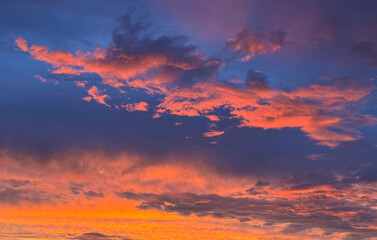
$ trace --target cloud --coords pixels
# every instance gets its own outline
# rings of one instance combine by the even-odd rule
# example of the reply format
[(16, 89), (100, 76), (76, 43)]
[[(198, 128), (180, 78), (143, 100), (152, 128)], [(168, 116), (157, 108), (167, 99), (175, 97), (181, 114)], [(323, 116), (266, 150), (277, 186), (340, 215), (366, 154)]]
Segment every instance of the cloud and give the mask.
[(140, 102), (136, 103), (126, 104), (124, 106), (123, 104), (120, 106), (128, 111), (132, 112), (133, 111), (148, 111), (149, 104), (145, 102)]
[(81, 87), (85, 87), (88, 82), (89, 81), (75, 81), (76, 86)]
[[(172, 72), (179, 70), (187, 71), (200, 69), (217, 62), (211, 62), (204, 59), (203, 54), (198, 51), (196, 46), (186, 44), (188, 38), (180, 35), (171, 37), (167, 36), (163, 36), (156, 38), (148, 35), (147, 28), (143, 22), (129, 15), (125, 15), (119, 21), (119, 26), (115, 28), (112, 35), (113, 39), (113, 43), (109, 45), (107, 49), (97, 47), (94, 52), (88, 52), (84, 53), (77, 51), (75, 55), (63, 50), (56, 51), (52, 50), (45, 46), (32, 45), (30, 48), (24, 47), (28, 45), (25, 39), (17, 38), (15, 42), (19, 48), (31, 54), (35, 59), (49, 63), (55, 68), (53, 74), (63, 74), (76, 75), (86, 73), (95, 73), (101, 76), (103, 83), (115, 87), (129, 86), (134, 87), (143, 87), (150, 90), (154, 87), (154, 91), (162, 91), (169, 82), (175, 80), (165, 76)], [(157, 75), (153, 72), (158, 71)], [(163, 75), (164, 77), (157, 77)]]
[[(361, 137), (353, 126), (366, 124), (352, 117), (355, 113), (349, 107), (359, 102), (372, 91), (373, 87), (364, 86), (353, 79), (339, 79), (334, 81), (332, 85), (322, 85), (314, 84), (291, 91), (283, 91), (269, 87), (261, 73), (253, 73), (249, 72), (247, 80), (248, 87), (244, 89), (216, 82), (197, 83), (190, 88), (177, 88), (166, 96), (163, 102), (159, 105), (160, 113), (165, 112), (181, 116), (201, 116), (212, 115), (215, 110), (221, 108), (228, 108), (231, 114), (240, 119), (242, 127), (256, 127), (266, 129), (299, 128), (311, 138), (326, 146), (333, 147), (344, 141), (353, 141)], [(366, 125), (375, 123), (376, 119), (367, 115), (362, 115), (361, 119), (366, 118), (371, 120)]]
[(215, 115), (207, 115), (206, 117), (211, 121), (216, 121), (214, 122), (219, 121), (220, 121), (219, 117)]
[(39, 75), (34, 75), (34, 77), (38, 78), (41, 82), (46, 83), (47, 81), (48, 80), (44, 78)]
[[(357, 233), (364, 237), (376, 234), (375, 230), (366, 228), (372, 224), (377, 215), (374, 209), (375, 197), (372, 193), (376, 191), (376, 169), (365, 165), (363, 169), (355, 167), (351, 172), (347, 168), (344, 172), (328, 173), (332, 161), (308, 161), (322, 163), (326, 173), (313, 169), (308, 169), (320, 173), (284, 174), (279, 178), (277, 174), (268, 174), (264, 170), (260, 181), (249, 171), (245, 178), (231, 171), (226, 173), (215, 171), (213, 166), (200, 165), (201, 159), (195, 162), (190, 157), (180, 159), (175, 156), (163, 163), (153, 161), (145, 162), (135, 156), (122, 155), (113, 160), (113, 155), (93, 151), (80, 154), (66, 153), (49, 163), (32, 165), (32, 160), (29, 156), (26, 162), (18, 162), (13, 158), (13, 164), (5, 163), (0, 175), (7, 176), (2, 172), (7, 171), (12, 174), (35, 176), (30, 182), (38, 181), (38, 188), (47, 189), (49, 193), (61, 194), (58, 201), (51, 201), (52, 211), (56, 211), (57, 206), (65, 215), (68, 207), (83, 208), (86, 215), (88, 210), (82, 207), (89, 205), (94, 207), (90, 211), (108, 211), (102, 204), (107, 203), (111, 210), (113, 206), (134, 207), (131, 201), (119, 200), (123, 198), (140, 202), (137, 210), (156, 210), (183, 215), (207, 216), (204, 220), (218, 220), (222, 223), (230, 224), (229, 219), (243, 222), (245, 228), (260, 229), (264, 232), (273, 231), (285, 236), (289, 237), (293, 229), (297, 229), (297, 234), (308, 235), (313, 228), (321, 229), (322, 239), (328, 239), (338, 233)], [(54, 198), (52, 194), (46, 195), (46, 200), (33, 202), (31, 196), (45, 197), (38, 191), (23, 189), (13, 199), (23, 202), (34, 203), (43, 209), (44, 203)], [(346, 159), (340, 159), (342, 164), (346, 167), (347, 163)], [(120, 199), (114, 201), (114, 191)], [(186, 220), (181, 218), (178, 222), (186, 222), (192, 218)], [(115, 216), (119, 216), (119, 211), (115, 209)], [(6, 178), (24, 180), (23, 178)], [(363, 151), (363, 155), (370, 153)], [(28, 183), (22, 187), (29, 187)], [(125, 188), (124, 192), (118, 191)], [(17, 156), (23, 159), (27, 157)], [(4, 155), (2, 159), (8, 159)], [(215, 164), (219, 164), (216, 158)]]
[(69, 189), (71, 190), (72, 194), (78, 195), (79, 194), (82, 192), (83, 192), (84, 185), (82, 184), (75, 183), (71, 183), (71, 185)]
[(306, 157), (307, 158), (314, 161), (314, 160), (318, 160), (322, 159), (324, 155), (322, 154), (307, 154)]
[(249, 61), (253, 57), (257, 55), (266, 53), (273, 52), (281, 48), (285, 43), (285, 37), (286, 33), (281, 30), (273, 32), (268, 35), (257, 33), (252, 32), (246, 29), (241, 29), (237, 31), (236, 38), (229, 39), (226, 43), (226, 47), (233, 49), (237, 55), (243, 53), (248, 54), (240, 60), (243, 61)]
[(100, 233), (95, 232), (92, 232), (88, 233), (84, 233), (81, 235), (70, 239), (83, 240), (132, 240), (132, 239), (119, 236), (113, 235), (107, 235)]
[(89, 199), (102, 198), (104, 197), (104, 194), (103, 193), (99, 193), (94, 191), (87, 191), (89, 192), (84, 192), (85, 196)]
[(83, 100), (88, 101), (88, 102), (92, 100), (96, 101), (97, 103), (102, 104), (108, 107), (112, 107), (108, 104), (107, 104), (105, 100), (110, 98), (109, 95), (105, 94), (102, 94), (100, 90), (95, 86), (93, 86), (86, 92), (90, 95), (88, 96), (83, 98)]
[(226, 219), (237, 219), (238, 221), (245, 222), (255, 220), (263, 221), (261, 228), (271, 226), (277, 226), (283, 224), (287, 224), (285, 228), (281, 229), (281, 233), (290, 234), (295, 230), (295, 234), (315, 228), (323, 231), (320, 236), (326, 238), (341, 233), (346, 235), (353, 234), (358, 234), (364, 238), (375, 236), (376, 230), (369, 227), (377, 218), (377, 213), (370, 202), (360, 201), (338, 197), (342, 195), (332, 194), (330, 189), (320, 188), (315, 188), (310, 191), (301, 192), (279, 190), (275, 189), (277, 195), (274, 195), (273, 190), (260, 195), (253, 194), (248, 197), (222, 196), (215, 194), (176, 193), (165, 193), (161, 194), (147, 193), (117, 192), (117, 197), (142, 202), (137, 208), (145, 210), (154, 209), (168, 213), (175, 212), (184, 216), (189, 216), (193, 214), (199, 217), (211, 216), (215, 218)]
[[(208, 59), (193, 45), (187, 44), (187, 36), (153, 36), (144, 22), (136, 20), (129, 14), (120, 19), (119, 26), (114, 29), (112, 37), (113, 41), (107, 49), (97, 47), (95, 52), (80, 53), (72, 54), (65, 51), (51, 51), (45, 46), (32, 45), (28, 48), (22, 47), (27, 43), (20, 38), (16, 39), (16, 44), (25, 49), (36, 59), (50, 63), (55, 69), (54, 74), (70, 74), (95, 73), (101, 76), (103, 84), (118, 88), (127, 87), (145, 91), (151, 95), (159, 94), (157, 100), (161, 103), (156, 107), (154, 117), (170, 114), (189, 117), (200, 116), (218, 120), (216, 111), (221, 108), (228, 109), (232, 115), (240, 121), (239, 127), (246, 127), (268, 129), (298, 128), (310, 138), (322, 145), (334, 147), (343, 142), (359, 140), (361, 135), (356, 128), (374, 124), (376, 120), (373, 116), (358, 113), (363, 101), (372, 91), (373, 87), (361, 83), (355, 79), (336, 79), (325, 85), (313, 84), (288, 91), (273, 88), (269, 86), (266, 75), (259, 71), (248, 70), (244, 88), (236, 87), (219, 81), (218, 72), (222, 62), (218, 59)], [(256, 33), (243, 29), (237, 33), (236, 39), (227, 40), (227, 47), (234, 49), (237, 54), (244, 52), (248, 54), (246, 58), (259, 54), (275, 51), (285, 44), (285, 33), (280, 30), (267, 35)], [(89, 96), (82, 98), (87, 101), (93, 100), (106, 106), (111, 107), (106, 101), (110, 96), (102, 93), (95, 85), (88, 90)], [(122, 105), (129, 111), (140, 110), (144, 111), (148, 108), (144, 101), (130, 105)]]
[(9, 187), (5, 187), (7, 188), (0, 189), (0, 203), (7, 204), (15, 205), (24, 202), (39, 203), (49, 201), (54, 198), (56, 197), (50, 195), (43, 191), (41, 191), (30, 189), (22, 189)]
[(19, 49), (25, 52), (29, 51), (28, 45), (25, 39), (24, 39), (20, 37), (18, 37), (15, 41), (15, 42)]
[(216, 131), (213, 130), (203, 133), (203, 136), (206, 137), (214, 137), (222, 135), (224, 132), (225, 131)]
[(14, 188), (18, 188), (21, 187), (31, 184), (31, 181), (27, 180), (19, 179), (2, 179), (4, 180), (0, 180), (0, 183), (3, 183), (8, 185)]

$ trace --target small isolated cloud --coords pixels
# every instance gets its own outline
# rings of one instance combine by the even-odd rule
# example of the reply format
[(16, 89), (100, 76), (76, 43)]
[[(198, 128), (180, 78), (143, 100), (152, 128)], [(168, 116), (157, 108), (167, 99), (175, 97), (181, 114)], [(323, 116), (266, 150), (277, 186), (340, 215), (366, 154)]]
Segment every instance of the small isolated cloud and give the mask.
[(34, 77), (38, 78), (41, 82), (46, 83), (47, 81), (48, 80), (39, 75), (34, 75)]
[(104, 196), (105, 195), (101, 192), (98, 192), (100, 193), (90, 190), (92, 191), (84, 192), (84, 195), (89, 199), (103, 198)]
[(73, 183), (71, 183), (71, 185), (69, 189), (71, 190), (72, 194), (78, 195), (79, 194), (82, 192), (83, 192), (84, 186), (83, 184)]
[(106, 235), (101, 233), (95, 232), (92, 232), (88, 233), (83, 233), (83, 234), (76, 237), (70, 239), (79, 240), (132, 240), (132, 239), (120, 236), (114, 235)]
[(85, 87), (88, 82), (89, 81), (84, 81), (86, 80), (82, 81), (75, 81), (75, 85), (79, 87)]
[(83, 100), (88, 101), (88, 102), (92, 100), (96, 101), (97, 103), (102, 104), (109, 107), (111, 106), (105, 102), (107, 101), (104, 100), (111, 98), (106, 94), (102, 94), (100, 90), (95, 86), (93, 86), (86, 92), (90, 95), (88, 96), (83, 98)]
[(145, 102), (137, 102), (139, 103), (124, 104), (126, 105), (123, 104), (120, 106), (130, 112), (137, 111), (148, 111), (149, 104)]
[(15, 44), (19, 47), (18, 48), (21, 50), (25, 52), (29, 51), (28, 45), (26, 41), (26, 40), (21, 37), (19, 37), (15, 40)]
[(307, 159), (314, 160), (319, 160), (323, 158), (324, 156), (324, 154), (307, 154), (306, 157)]
[(202, 136), (207, 137), (214, 137), (222, 135), (224, 132), (225, 131), (219, 131), (211, 130), (202, 134), (204, 135)]

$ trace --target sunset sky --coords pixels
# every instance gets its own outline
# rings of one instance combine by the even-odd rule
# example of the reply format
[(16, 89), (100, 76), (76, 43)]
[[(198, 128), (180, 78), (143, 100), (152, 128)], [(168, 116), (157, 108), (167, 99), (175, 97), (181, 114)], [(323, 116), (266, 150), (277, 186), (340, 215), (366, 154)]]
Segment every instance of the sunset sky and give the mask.
[(373, 0), (143, 0), (139, 1), (105, 0), (0, 0), (0, 239), (153, 240), (320, 240), (377, 240), (377, 1)]

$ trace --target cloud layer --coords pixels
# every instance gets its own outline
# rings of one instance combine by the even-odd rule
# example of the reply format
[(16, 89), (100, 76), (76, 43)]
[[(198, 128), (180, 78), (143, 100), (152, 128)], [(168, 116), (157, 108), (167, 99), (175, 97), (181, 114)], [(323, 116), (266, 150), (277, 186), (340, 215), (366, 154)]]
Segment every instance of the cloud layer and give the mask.
[[(360, 114), (359, 110), (364, 100), (375, 87), (354, 79), (335, 79), (326, 84), (314, 84), (287, 91), (270, 87), (262, 73), (249, 70), (245, 80), (245, 88), (238, 87), (219, 81), (218, 75), (219, 67), (222, 63), (220, 59), (209, 60), (195, 46), (186, 44), (186, 36), (162, 36), (155, 38), (148, 35), (147, 28), (139, 21), (133, 19), (129, 14), (120, 19), (120, 24), (113, 32), (113, 42), (106, 50), (98, 47), (95, 52), (78, 53), (74, 55), (65, 51), (53, 51), (44, 46), (33, 45), (29, 47), (26, 41), (20, 37), (16, 39), (17, 46), (23, 51), (29, 52), (35, 59), (49, 63), (54, 67), (53, 73), (73, 75), (88, 73), (98, 74), (102, 79), (102, 84), (118, 88), (123, 92), (125, 87), (143, 90), (152, 95), (159, 94), (161, 101), (155, 108), (157, 118), (164, 113), (190, 117), (197, 116), (216, 116), (216, 110), (223, 108), (229, 109), (231, 115), (240, 120), (240, 127), (254, 127), (266, 129), (298, 128), (309, 137), (322, 145), (334, 147), (343, 142), (356, 140), (362, 138), (356, 128), (374, 124), (376, 119), (369, 115)], [(236, 39), (231, 39), (226, 42), (228, 48), (234, 48), (237, 53), (248, 52), (247, 58), (262, 53), (275, 51), (284, 46), (285, 33), (280, 31), (273, 33), (269, 37), (253, 33), (243, 29), (238, 32)], [(93, 100), (106, 106), (111, 107), (106, 101), (110, 96), (101, 92), (95, 85), (87, 91), (89, 96), (82, 98), (87, 101)], [(147, 110), (146, 106), (136, 105), (124, 105), (126, 110)], [(115, 108), (121, 107), (115, 104)]]

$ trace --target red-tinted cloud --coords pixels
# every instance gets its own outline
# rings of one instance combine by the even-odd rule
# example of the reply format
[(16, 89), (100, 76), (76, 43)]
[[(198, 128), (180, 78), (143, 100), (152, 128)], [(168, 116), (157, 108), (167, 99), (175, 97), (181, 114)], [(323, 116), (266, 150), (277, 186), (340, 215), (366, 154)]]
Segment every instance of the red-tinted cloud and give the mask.
[(224, 132), (225, 131), (216, 131), (213, 130), (203, 133), (203, 136), (206, 137), (213, 137), (222, 135)]
[(102, 94), (100, 90), (95, 86), (93, 86), (87, 91), (89, 96), (83, 98), (83, 100), (88, 101), (88, 102), (92, 100), (96, 101), (97, 103), (102, 104), (109, 107), (111, 106), (105, 102), (107, 101), (104, 100), (111, 98), (106, 94)]
[(19, 49), (25, 52), (29, 51), (28, 45), (25, 39), (24, 39), (20, 37), (18, 37), (15, 41), (15, 42)]
[[(347, 107), (361, 100), (371, 92), (372, 88), (366, 87), (359, 84), (354, 80), (337, 80), (331, 85), (319, 85), (315, 84), (292, 91), (282, 91), (258, 84), (253, 88), (240, 89), (224, 84), (213, 82), (199, 83), (190, 88), (178, 88), (166, 95), (164, 101), (159, 105), (160, 111), (182, 116), (201, 116), (212, 115), (215, 110), (222, 107), (230, 108), (230, 113), (241, 120), (241, 126), (252, 127), (257, 127), (265, 129), (299, 128), (311, 138), (317, 141), (321, 144), (333, 147), (344, 141), (353, 141), (361, 137), (354, 127), (356, 125), (364, 125), (361, 121), (352, 118), (353, 113)], [(377, 120), (370, 116), (362, 115), (370, 119), (367, 123), (372, 124)]]
[(134, 111), (148, 111), (149, 104), (145, 102), (137, 102), (139, 103), (135, 103), (129, 104), (121, 105), (122, 108), (126, 109), (126, 110), (131, 112)]
[[(110, 47), (106, 50), (99, 47), (93, 52), (89, 52), (83, 53), (78, 51), (74, 54), (60, 50), (56, 51), (52, 50), (45, 46), (33, 45), (28, 48), (26, 40), (19, 37), (15, 42), (20, 49), (31, 54), (35, 59), (46, 62), (52, 65), (55, 69), (52, 73), (59, 74), (63, 74), (76, 75), (84, 73), (95, 73), (101, 76), (104, 84), (110, 85), (114, 87), (119, 87), (127, 85), (128, 81), (137, 76), (142, 74), (146, 74), (149, 70), (164, 67), (171, 67), (184, 70), (191, 70), (199, 67), (203, 63), (194, 61), (196, 60), (200, 61), (201, 55), (193, 55), (193, 59), (187, 61), (179, 59), (170, 58), (162, 53), (143, 53), (139, 54), (133, 53), (129, 55), (121, 52), (117, 48)], [(165, 83), (172, 80), (168, 78), (150, 78), (145, 81), (151, 80), (151, 86), (154, 83)], [(133, 79), (130, 85), (138, 87), (138, 79)]]

